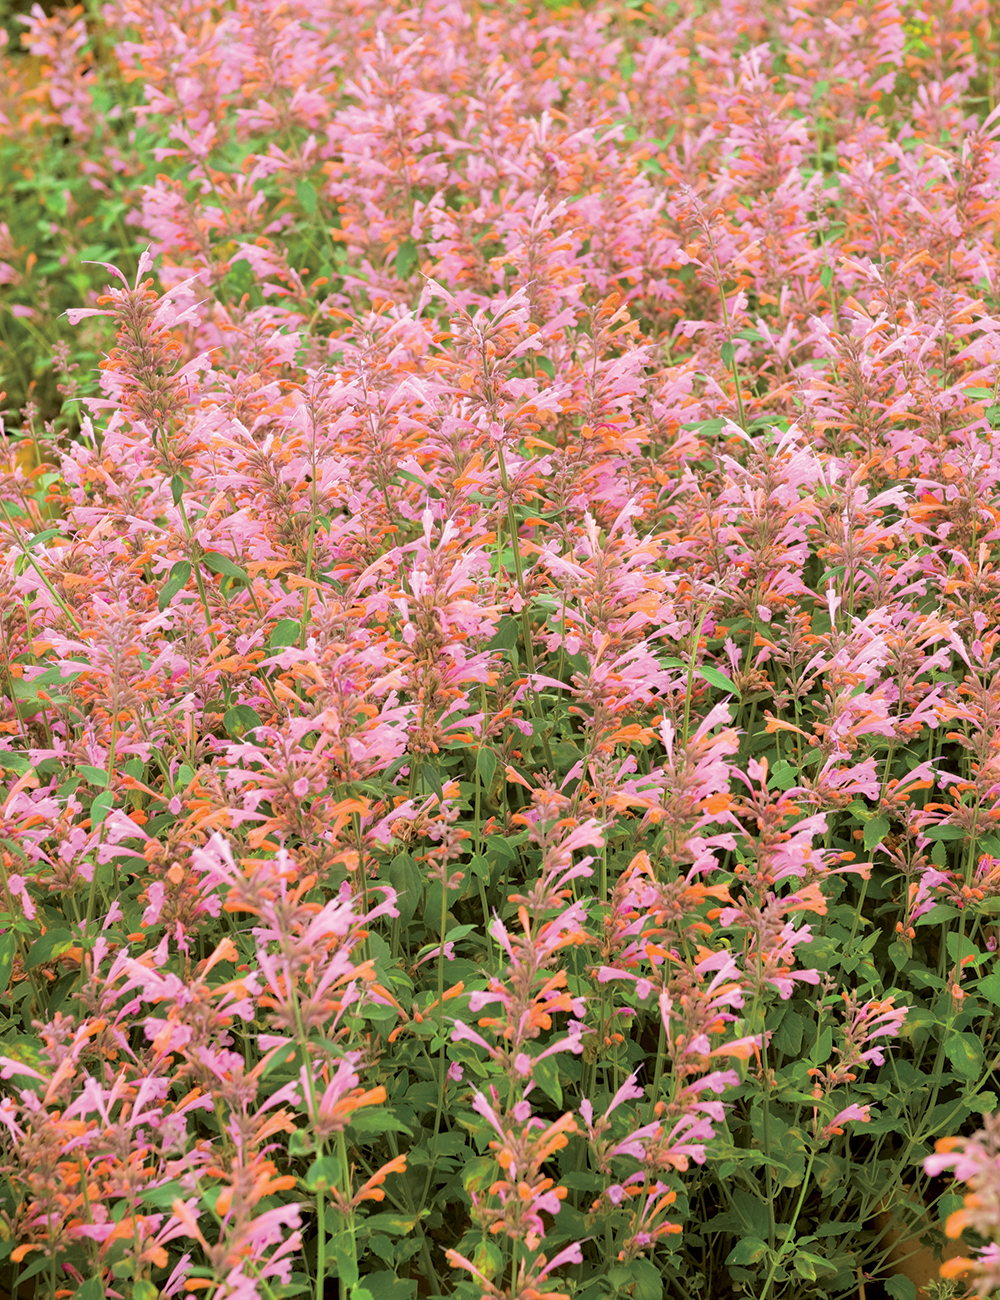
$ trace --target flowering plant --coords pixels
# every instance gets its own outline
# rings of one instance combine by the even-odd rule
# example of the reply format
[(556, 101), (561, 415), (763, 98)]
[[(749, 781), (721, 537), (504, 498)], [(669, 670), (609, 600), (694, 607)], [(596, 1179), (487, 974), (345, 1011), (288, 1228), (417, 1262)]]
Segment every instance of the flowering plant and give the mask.
[[(151, 1300), (157, 1297), (526, 1300), (754, 1296), (757, 1300), (917, 1298), (884, 1215), (933, 1242), (938, 1208), (959, 1209), (934, 1180), (950, 1160), (974, 1195), (949, 1228), (989, 1235), (989, 1134), (929, 1153), (995, 1105), (1000, 826), (998, 626), (1000, 117), (989, 0), (669, 3), (454, 0), (113, 0), (7, 15), (0, 41), (0, 304), (4, 400), (0, 501), (0, 1259), (12, 1292)], [(995, 1260), (969, 1246), (985, 1289)]]

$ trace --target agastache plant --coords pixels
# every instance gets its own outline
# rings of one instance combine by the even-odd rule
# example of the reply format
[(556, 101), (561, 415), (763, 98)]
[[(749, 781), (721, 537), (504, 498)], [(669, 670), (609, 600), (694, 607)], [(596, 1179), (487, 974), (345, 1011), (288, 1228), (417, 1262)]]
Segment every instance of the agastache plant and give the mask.
[[(0, 865), (0, 1274), (19, 1297), (371, 1300), (657, 1300), (743, 1294), (762, 1300), (913, 1300), (900, 1258), (946, 1214), (982, 1293), (995, 1283), (989, 1177), (994, 1093), (1000, 839), (998, 632), (1000, 509), (1000, 92), (990, 0), (560, 4), (556, 1), (116, 0), (102, 7), (37, 6), (0, 26)], [(951, 1161), (974, 1199), (963, 1210), (935, 1178)]]

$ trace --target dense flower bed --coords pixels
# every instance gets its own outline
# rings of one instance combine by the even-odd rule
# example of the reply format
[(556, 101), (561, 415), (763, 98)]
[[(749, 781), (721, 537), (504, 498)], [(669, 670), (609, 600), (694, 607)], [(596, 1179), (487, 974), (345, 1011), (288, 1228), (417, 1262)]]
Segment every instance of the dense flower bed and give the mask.
[[(990, 0), (691, 0), (560, 5), (468, 0), (116, 0), (10, 18), (0, 71), (0, 312), (8, 409), (0, 491), (0, 1170), (0, 1261), (20, 1296), (414, 1298), (868, 1297), (914, 1300), (898, 1240), (997, 1227), (996, 1128), (948, 1143), (996, 1106), (1000, 867), (1000, 446), (998, 69)], [(973, 1235), (949, 1274), (998, 1281), (996, 1254)], [(941, 1172), (973, 1181), (965, 1207)]]

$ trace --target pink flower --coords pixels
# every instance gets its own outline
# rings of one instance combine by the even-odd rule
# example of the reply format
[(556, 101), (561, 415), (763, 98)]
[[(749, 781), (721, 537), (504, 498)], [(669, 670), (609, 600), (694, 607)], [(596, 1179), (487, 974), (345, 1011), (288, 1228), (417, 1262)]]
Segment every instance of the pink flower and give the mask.
[(857, 1121), (863, 1123), (870, 1123), (870, 1105), (851, 1104), (837, 1113), (821, 1130), (821, 1136), (826, 1139), (834, 1135), (843, 1133), (842, 1124), (851, 1121)]

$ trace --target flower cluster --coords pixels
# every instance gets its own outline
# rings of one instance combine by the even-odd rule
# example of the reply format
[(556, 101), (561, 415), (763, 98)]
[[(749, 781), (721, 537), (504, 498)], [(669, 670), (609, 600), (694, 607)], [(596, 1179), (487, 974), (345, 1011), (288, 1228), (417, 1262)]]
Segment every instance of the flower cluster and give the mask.
[[(112, 0), (102, 7), (33, 6), (0, 40), (0, 365), (5, 392), (0, 460), (0, 1262), (18, 1286), (137, 1300), (195, 1292), (214, 1300), (340, 1293), (343, 1300), (660, 1298), (665, 1285), (693, 1296), (855, 1296), (896, 1267), (871, 1225), (903, 1184), (910, 1218), (934, 1219), (920, 1168), (931, 1141), (968, 1126), (993, 1072), (1000, 873), (1000, 108), (990, 0), (674, 0), (509, 0)], [(992, 1233), (980, 1137), (961, 1147), (974, 1198), (953, 1228)]]

